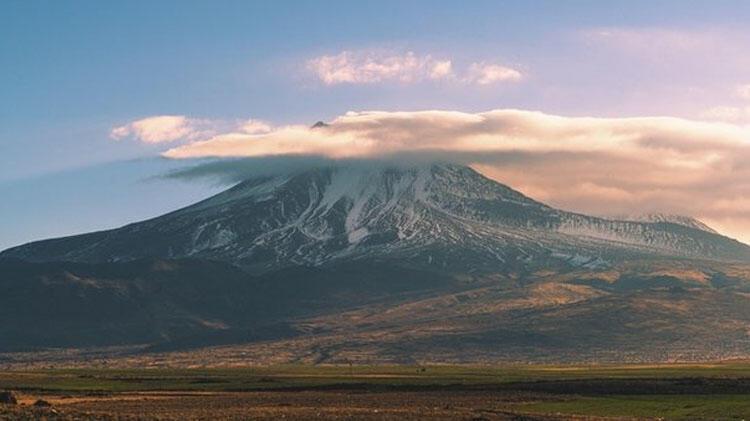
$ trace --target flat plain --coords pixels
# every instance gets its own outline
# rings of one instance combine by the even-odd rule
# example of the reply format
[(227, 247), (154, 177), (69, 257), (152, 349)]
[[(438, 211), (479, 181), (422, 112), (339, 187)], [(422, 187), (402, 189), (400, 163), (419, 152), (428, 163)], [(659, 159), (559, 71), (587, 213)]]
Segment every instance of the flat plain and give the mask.
[[(527, 365), (489, 366), (328, 366), (292, 365), (247, 368), (65, 369), (3, 370), (0, 374), (0, 390), (12, 390), (19, 396), (19, 405), (0, 405), (0, 419), (308, 419), (364, 419), (369, 420), (410, 419), (459, 420), (526, 419), (549, 420), (572, 419), (703, 419), (742, 420), (750, 416), (750, 363), (700, 364), (560, 366)], [(33, 404), (41, 399), (52, 405), (44, 408)]]

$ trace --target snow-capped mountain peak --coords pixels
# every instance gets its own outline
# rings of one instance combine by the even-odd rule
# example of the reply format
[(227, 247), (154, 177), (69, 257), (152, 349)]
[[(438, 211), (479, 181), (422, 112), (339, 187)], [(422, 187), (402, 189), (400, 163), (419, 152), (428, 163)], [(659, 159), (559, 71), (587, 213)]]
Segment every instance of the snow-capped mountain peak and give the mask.
[(637, 255), (652, 254), (731, 260), (750, 260), (750, 248), (697, 225), (668, 223), (663, 219), (644, 221), (611, 220), (561, 211), (535, 201), (508, 187), (487, 178), (468, 167), (454, 164), (435, 164), (410, 166), (341, 164), (318, 168), (291, 174), (250, 179), (203, 201), (163, 216), (113, 230), (32, 243), (5, 251), (0, 256), (12, 256), (34, 261), (63, 260), (100, 262), (130, 260), (142, 257), (196, 257), (227, 261), (259, 272), (294, 265), (322, 265), (347, 259), (397, 259), (417, 264), (461, 270), (504, 272), (548, 265), (605, 265), (609, 262)]

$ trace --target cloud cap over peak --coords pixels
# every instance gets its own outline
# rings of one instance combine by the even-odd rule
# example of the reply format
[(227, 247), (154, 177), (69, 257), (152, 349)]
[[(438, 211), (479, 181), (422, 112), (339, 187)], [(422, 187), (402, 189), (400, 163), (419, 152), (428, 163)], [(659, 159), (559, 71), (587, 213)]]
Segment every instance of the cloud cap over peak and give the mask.
[(258, 133), (234, 131), (219, 134), (210, 138), (170, 149), (163, 155), (174, 158), (310, 154), (334, 157), (368, 157), (410, 151), (441, 150), (455, 152), (514, 151), (548, 151), (581, 152), (606, 151), (610, 153), (624, 154), (647, 150), (657, 150), (687, 164), (705, 155), (707, 151), (717, 152), (746, 147), (750, 132), (746, 127), (722, 123), (696, 121), (670, 117), (603, 118), (557, 116), (540, 112), (508, 109), (476, 113), (434, 110), (401, 112), (379, 111), (350, 112), (336, 118), (327, 125), (313, 129), (307, 125), (289, 125)]
[(333, 159), (354, 158), (372, 159), (400, 156), (404, 159), (440, 159), (472, 164), (486, 174), (536, 198), (566, 209), (599, 214), (634, 214), (660, 212), (690, 215), (700, 218), (724, 232), (730, 232), (750, 240), (750, 207), (744, 198), (750, 196), (750, 129), (745, 126), (668, 117), (601, 118), (559, 116), (540, 112), (511, 109), (500, 109), (478, 113), (436, 110), (396, 112), (384, 111), (350, 112), (333, 119), (327, 126), (312, 128), (308, 125), (279, 126), (266, 132), (229, 131), (169, 149), (163, 155), (171, 158), (295, 156), (315, 156)]

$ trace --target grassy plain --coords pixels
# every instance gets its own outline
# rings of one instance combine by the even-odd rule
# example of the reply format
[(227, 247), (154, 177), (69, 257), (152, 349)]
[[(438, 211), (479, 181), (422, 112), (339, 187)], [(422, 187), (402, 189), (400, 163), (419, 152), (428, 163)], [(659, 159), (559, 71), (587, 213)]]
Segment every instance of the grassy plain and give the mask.
[[(3, 409), (6, 419), (19, 415), (77, 418), (96, 417), (182, 419), (186, 418), (321, 419), (514, 419), (596, 419), (586, 417), (610, 417), (630, 419), (748, 419), (750, 415), (750, 363), (645, 365), (641, 366), (559, 366), (519, 365), (496, 367), (466, 366), (326, 366), (293, 365), (222, 369), (181, 368), (167, 369), (64, 369), (17, 371), (0, 371), (0, 389), (17, 391), (26, 405)], [(32, 408), (31, 402), (41, 398), (54, 404), (50, 409)]]

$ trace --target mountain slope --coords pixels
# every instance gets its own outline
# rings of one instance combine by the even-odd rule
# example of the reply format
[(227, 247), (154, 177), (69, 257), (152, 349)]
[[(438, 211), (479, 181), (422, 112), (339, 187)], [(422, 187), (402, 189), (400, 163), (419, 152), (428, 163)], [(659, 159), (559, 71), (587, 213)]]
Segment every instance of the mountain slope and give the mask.
[(250, 275), (236, 267), (222, 262), (191, 259), (170, 260), (142, 259), (127, 262), (94, 264), (65, 262), (33, 263), (10, 259), (0, 260), (0, 307), (0, 351), (37, 349), (47, 347), (81, 347), (150, 344), (161, 348), (273, 339), (296, 334), (289, 324), (291, 320), (350, 309), (386, 299), (390, 302), (400, 302), (402, 296), (418, 297), (436, 290), (452, 290), (451, 279), (444, 276), (395, 267), (381, 267), (362, 262), (355, 265), (340, 265), (335, 271), (301, 267), (285, 269), (259, 277)]
[(36, 261), (117, 262), (149, 257), (168, 258), (206, 258), (228, 262), (259, 273), (295, 265), (318, 266), (349, 259), (393, 258), (426, 267), (444, 268), (458, 272), (469, 270), (491, 272), (522, 271), (544, 266), (569, 265), (605, 265), (635, 256), (658, 255), (740, 261), (750, 261), (750, 247), (693, 224), (686, 225), (662, 218), (648, 221), (611, 220), (561, 211), (535, 201), (466, 167), (446, 163), (414, 167), (334, 166), (283, 176), (250, 179), (206, 200), (157, 218), (111, 230), (76, 236), (36, 242), (6, 250), (0, 256)]
[[(648, 362), (709, 360), (750, 357), (750, 265), (662, 258), (631, 261), (604, 269), (577, 268), (566, 271), (540, 271), (520, 279), (511, 275), (451, 275), (372, 261), (345, 262), (320, 268), (290, 267), (255, 277), (225, 263), (190, 259), (174, 260), (148, 259), (114, 263), (31, 263), (13, 260), (0, 260), (0, 359), (3, 363), (91, 364), (90, 355), (99, 355), (107, 365), (120, 359), (140, 366), (145, 361), (191, 366), (304, 362), (313, 363), (455, 363), (629, 361)], [(72, 349), (86, 348), (86, 359), (78, 362)]]

